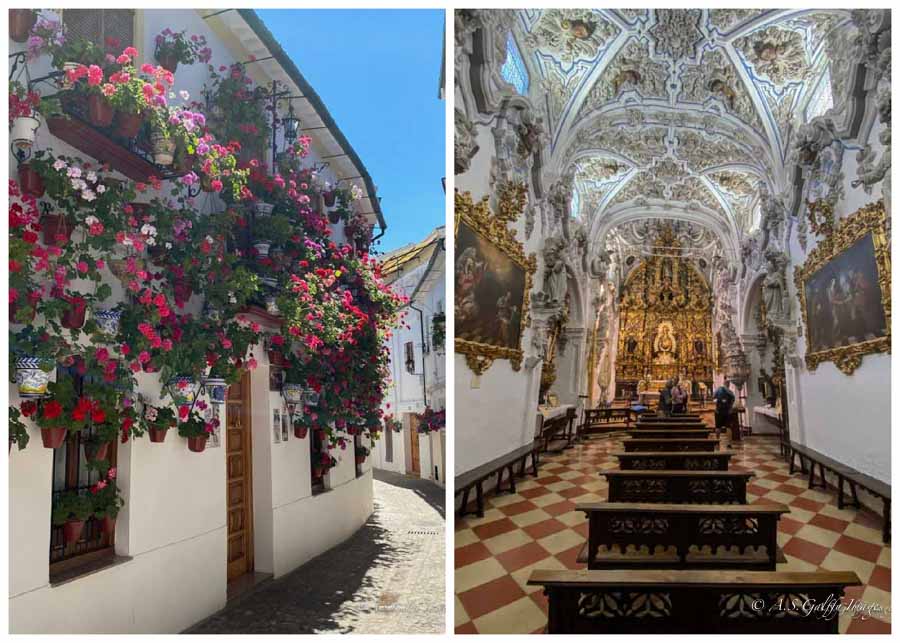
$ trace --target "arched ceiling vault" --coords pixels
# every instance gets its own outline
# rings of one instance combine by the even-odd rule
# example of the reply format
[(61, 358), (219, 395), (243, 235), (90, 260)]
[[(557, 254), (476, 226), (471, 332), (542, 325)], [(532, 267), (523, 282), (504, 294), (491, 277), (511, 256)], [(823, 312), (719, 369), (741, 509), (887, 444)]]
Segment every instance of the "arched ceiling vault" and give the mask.
[(660, 212), (692, 213), (727, 238), (725, 248), (736, 247), (741, 237), (754, 227), (760, 180), (776, 193), (785, 187), (784, 166), (791, 134), (803, 117), (805, 108), (828, 65), (823, 52), (826, 34), (849, 19), (849, 10), (661, 9), (527, 9), (519, 11), (514, 36), (532, 76), (530, 95), (543, 110), (550, 137), (549, 172), (559, 175), (573, 173), (579, 217), (590, 231), (592, 240), (609, 230), (607, 215), (660, 216)]

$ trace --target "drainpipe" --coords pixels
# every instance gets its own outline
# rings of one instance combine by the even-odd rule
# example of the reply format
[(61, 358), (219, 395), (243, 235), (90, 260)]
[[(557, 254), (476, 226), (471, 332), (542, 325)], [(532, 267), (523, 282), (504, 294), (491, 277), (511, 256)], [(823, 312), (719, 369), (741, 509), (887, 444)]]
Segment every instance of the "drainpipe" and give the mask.
[(427, 407), (426, 365), (425, 360), (425, 342), (424, 323), (423, 310), (409, 303), (410, 308), (418, 312), (420, 320), (420, 333), (422, 344), (422, 370), (423, 378), (422, 382), (423, 392), (423, 400), (426, 407)]

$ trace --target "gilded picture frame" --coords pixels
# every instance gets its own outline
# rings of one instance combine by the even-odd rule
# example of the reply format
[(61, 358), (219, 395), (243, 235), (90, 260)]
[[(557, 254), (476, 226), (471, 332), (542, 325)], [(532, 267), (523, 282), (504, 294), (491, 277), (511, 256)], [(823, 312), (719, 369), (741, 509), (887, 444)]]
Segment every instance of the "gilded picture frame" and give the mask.
[[(879, 200), (834, 223), (827, 236), (811, 251), (803, 265), (795, 269), (794, 276), (807, 343), (805, 359), (807, 368), (812, 371), (825, 362), (832, 362), (845, 374), (850, 375), (859, 367), (865, 354), (890, 353), (891, 341), (891, 267), (890, 248), (886, 228), (886, 215), (883, 200)], [(835, 301), (828, 289), (847, 292), (846, 301), (853, 295), (855, 308), (842, 316), (830, 309), (823, 312), (826, 303)], [(846, 277), (848, 273), (855, 279), (867, 282), (866, 272), (870, 273), (878, 288), (877, 309), (875, 298), (870, 295), (871, 303), (867, 303), (866, 291), (874, 292), (874, 288), (861, 288)], [(860, 340), (857, 336), (841, 331), (841, 324), (850, 325), (850, 320), (864, 327), (857, 333), (867, 338)], [(829, 333), (823, 338), (822, 324), (833, 319)], [(881, 333), (875, 334), (869, 327), (880, 326)], [(872, 258), (868, 257), (870, 247)], [(848, 282), (842, 286), (842, 279)], [(879, 315), (883, 310), (883, 320)]]
[[(481, 375), (498, 359), (509, 359), (513, 370), (519, 371), (523, 359), (522, 338), (528, 324), (530, 294), (536, 263), (535, 255), (526, 256), (522, 244), (508, 226), (515, 221), (525, 208), (526, 188), (523, 183), (505, 183), (498, 189), (496, 213), (491, 209), (488, 196), (475, 203), (469, 192), (455, 193), (455, 225), (454, 232), (456, 243), (455, 280), (457, 284), (455, 306), (455, 352), (464, 355), (468, 367), (477, 375)], [(470, 290), (460, 286), (460, 279), (472, 284), (472, 278), (459, 260), (462, 255), (471, 264), (478, 245), (497, 262), (501, 261), (515, 269), (506, 271), (515, 275), (505, 282), (491, 284), (494, 292), (513, 284), (516, 292), (510, 288), (502, 306), (498, 300), (476, 302), (475, 284)], [(500, 335), (492, 331), (489, 323), (467, 324), (467, 320), (474, 314), (497, 319)], [(488, 281), (500, 281), (499, 277), (491, 274), (490, 258), (478, 257), (479, 269)], [(508, 317), (500, 313), (501, 308), (513, 311), (514, 317)], [(510, 318), (519, 320), (516, 328), (508, 328)], [(474, 325), (480, 327), (482, 332), (473, 332)], [(473, 303), (478, 313), (472, 312)]]

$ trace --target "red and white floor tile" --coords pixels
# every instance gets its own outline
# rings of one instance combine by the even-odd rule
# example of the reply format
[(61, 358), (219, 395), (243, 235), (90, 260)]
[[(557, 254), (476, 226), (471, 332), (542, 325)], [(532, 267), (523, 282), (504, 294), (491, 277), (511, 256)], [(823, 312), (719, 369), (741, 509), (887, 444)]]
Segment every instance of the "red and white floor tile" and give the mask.
[[(547, 603), (539, 587), (525, 586), (533, 569), (576, 569), (584, 567), (574, 561), (587, 536), (587, 523), (583, 513), (575, 511), (576, 503), (606, 501), (608, 484), (596, 473), (602, 469), (617, 468), (618, 461), (608, 454), (621, 448), (622, 433), (591, 437), (585, 442), (556, 455), (544, 454), (537, 478), (529, 476), (517, 482), (517, 494), (488, 495), (483, 519), (470, 515), (455, 522), (455, 632), (460, 633), (541, 633), (546, 625)], [(804, 475), (788, 473), (788, 464), (780, 457), (776, 439), (753, 436), (729, 448), (741, 453), (732, 459), (732, 468), (755, 471), (748, 487), (748, 502), (760, 499), (788, 504), (792, 511), (780, 520), (778, 540), (788, 562), (778, 566), (778, 571), (854, 570), (865, 585), (847, 590), (847, 598), (886, 607), (888, 611), (866, 619), (841, 615), (841, 633), (890, 633), (890, 547), (881, 543), (881, 516), (867, 510), (837, 510), (835, 493), (808, 489)]]

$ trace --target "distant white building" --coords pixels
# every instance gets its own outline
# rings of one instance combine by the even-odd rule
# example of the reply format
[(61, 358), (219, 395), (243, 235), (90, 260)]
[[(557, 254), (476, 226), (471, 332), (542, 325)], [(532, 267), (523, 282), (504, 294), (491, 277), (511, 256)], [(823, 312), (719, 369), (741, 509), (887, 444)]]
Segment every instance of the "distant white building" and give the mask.
[(445, 409), (445, 356), (446, 352), (445, 327), (445, 227), (438, 227), (421, 242), (404, 246), (383, 256), (382, 273), (385, 279), (396, 291), (410, 297), (405, 320), (390, 339), (392, 384), (383, 405), (384, 411), (402, 422), (402, 431), (386, 430), (373, 451), (373, 467), (431, 479), (443, 487), (445, 483), (445, 458), (446, 430), (421, 435), (418, 431), (419, 415), (428, 407), (436, 411)]

